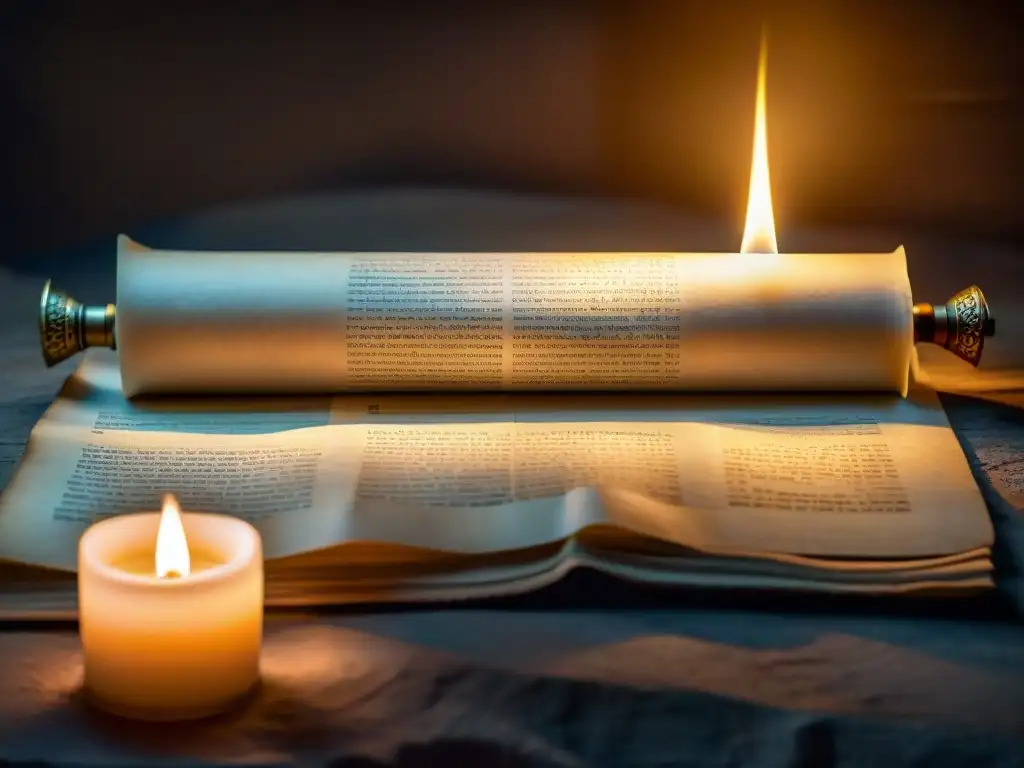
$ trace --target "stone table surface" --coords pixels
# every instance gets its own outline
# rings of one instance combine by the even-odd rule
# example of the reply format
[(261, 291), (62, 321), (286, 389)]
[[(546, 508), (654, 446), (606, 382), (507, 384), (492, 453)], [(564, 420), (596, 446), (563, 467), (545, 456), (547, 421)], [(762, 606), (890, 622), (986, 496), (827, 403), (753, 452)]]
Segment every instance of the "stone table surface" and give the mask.
[[(501, 603), (268, 617), (263, 689), (245, 709), (227, 718), (198, 724), (143, 726), (96, 715), (78, 701), (81, 663), (75, 628), (69, 625), (8, 625), (0, 627), (0, 765), (444, 765), (639, 766), (1024, 765), (1024, 624), (1018, 623), (1024, 555), (1024, 392), (1007, 383), (1024, 364), (1024, 317), (1016, 314), (1018, 295), (1024, 308), (1024, 250), (902, 233), (798, 232), (782, 241), (788, 251), (878, 250), (907, 245), (915, 298), (940, 299), (972, 281), (982, 285), (1000, 316), (999, 335), (987, 363), (1004, 377), (1001, 390), (944, 394), (943, 401), (991, 510), (997, 531), (1000, 599), (967, 604), (653, 594), (581, 576), (540, 594)], [(677, 211), (623, 203), (476, 193), (410, 191), (286, 200), (217, 211), (131, 234), (153, 246), (205, 248), (420, 250), (730, 250), (728, 232)], [(113, 301), (113, 239), (100, 245), (34, 259), (31, 270), (0, 270), (0, 488), (9, 480), (30, 432), (73, 364), (46, 371), (40, 359), (34, 317), (42, 280), (51, 276), (84, 301)]]

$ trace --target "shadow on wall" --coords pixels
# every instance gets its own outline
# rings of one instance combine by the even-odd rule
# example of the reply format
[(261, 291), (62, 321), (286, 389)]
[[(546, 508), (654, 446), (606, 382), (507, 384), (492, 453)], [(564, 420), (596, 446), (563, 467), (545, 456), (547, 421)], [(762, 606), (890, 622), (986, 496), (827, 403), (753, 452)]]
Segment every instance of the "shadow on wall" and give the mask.
[(449, 0), (416, 5), (388, 0), (363, 5), (319, 2), (224, 4), (162, 4), (21, 0), (1, 9), (0, 93), (7, 113), (0, 190), (8, 250), (64, 245), (211, 205), (316, 188), (384, 184), (467, 185), (653, 197), (736, 219), (745, 203), (758, 40), (763, 20), (769, 24), (769, 141), (779, 220), (934, 223), (996, 235), (1024, 235), (1024, 51), (1014, 38), (1024, 19), (1024, 7), (1012, 0), (800, 3), (735, 0), (723, 8), (696, 0), (613, 2), (565, 0), (543, 3)]

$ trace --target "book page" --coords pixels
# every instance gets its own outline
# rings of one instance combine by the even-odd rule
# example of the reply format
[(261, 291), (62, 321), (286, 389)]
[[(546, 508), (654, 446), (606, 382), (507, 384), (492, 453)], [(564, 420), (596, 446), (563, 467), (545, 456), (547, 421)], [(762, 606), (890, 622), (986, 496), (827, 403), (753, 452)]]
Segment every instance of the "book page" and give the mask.
[(905, 392), (912, 341), (912, 303), (904, 253), (878, 254), (498, 253), (210, 253), (148, 250), (122, 237), (118, 247), (117, 338), (125, 394), (482, 390), (866, 390)]
[[(366, 427), (372, 461), (362, 460), (352, 514), (358, 518), (384, 499), (395, 530), (404, 530), (398, 519), (408, 514), (437, 532), (488, 525), (492, 531), (509, 527), (508, 542), (525, 530), (543, 530), (534, 519), (527, 523), (516, 513), (545, 503), (552, 519), (549, 536), (567, 535), (590, 526), (612, 526), (708, 553), (769, 553), (830, 558), (925, 558), (983, 549), (993, 542), (986, 507), (955, 436), (935, 395), (915, 389), (910, 398), (888, 397), (815, 400), (739, 398), (637, 398), (635, 407), (623, 398), (510, 397), (514, 422), (463, 424), (456, 431), (435, 422), (444, 407), (438, 400), (417, 415), (414, 397), (349, 399), (347, 419)], [(558, 505), (557, 500), (574, 498), (581, 503)], [(490, 512), (499, 512), (503, 520), (490, 522)]]
[(97, 431), (43, 421), (33, 430), (23, 462), (0, 500), (0, 559), (65, 570), (77, 569), (77, 540), (89, 525), (105, 517), (129, 512), (158, 512), (164, 493), (173, 493), (186, 511), (228, 514), (250, 521), (262, 535), (265, 557), (272, 558), (310, 551), (340, 540), (343, 530), (343, 495), (355, 471), (343, 446), (330, 440), (329, 428), (304, 429), (259, 436), (163, 432)]
[(359, 425), (330, 428), (346, 435), (345, 445), (361, 445), (356, 479), (348, 510), (345, 541), (379, 541), (446, 552), (473, 554), (530, 548), (570, 538), (581, 528), (600, 521), (600, 506), (593, 485), (567, 483), (565, 478), (538, 485), (523, 484), (518, 469), (523, 444), (514, 420), (485, 422)]
[[(127, 427), (98, 428), (98, 413), (118, 410), (101, 396), (56, 404), (34, 430), (26, 459), (0, 501), (0, 558), (72, 570), (77, 537), (91, 521), (110, 514), (156, 508), (164, 491), (177, 494), (186, 510), (234, 514), (252, 520), (263, 535), (267, 558), (283, 557), (346, 542), (373, 542), (464, 555), (532, 548), (564, 540), (582, 531), (609, 527), (707, 553), (894, 559), (948, 555), (989, 546), (993, 537), (985, 504), (935, 395), (913, 390), (910, 397), (682, 396), (659, 395), (347, 396), (332, 402), (326, 426), (229, 435), (224, 415), (207, 433), (153, 429), (120, 411)], [(195, 417), (170, 411), (163, 416), (170, 426)]]
[[(25, 459), (0, 500), (0, 558), (65, 570), (75, 569), (77, 540), (88, 525), (108, 515), (157, 509), (164, 492), (175, 493), (185, 510), (234, 515), (250, 521), (260, 530), (267, 559), (307, 553), (344, 542), (372, 542), (465, 555), (529, 548), (567, 539), (587, 517), (579, 511), (593, 507), (587, 493), (522, 497), (509, 490), (512, 473), (511, 413), (502, 408), (505, 399), (484, 397), (459, 405), (446, 401), (436, 414), (421, 414), (418, 426), (376, 429), (353, 422), (352, 403), (343, 398), (260, 398), (126, 399), (120, 392), (120, 376), (114, 355), (95, 349), (87, 355), (33, 431)], [(408, 552), (398, 560), (418, 559)]]
[[(907, 405), (886, 415), (836, 411), (823, 418), (766, 412), (759, 419), (716, 424), (695, 422), (686, 424), (686, 444), (701, 447), (686, 457), (682, 505), (700, 520), (707, 548), (728, 551), (764, 551), (823, 557), (855, 557), (894, 558), (942, 555), (991, 545), (993, 536), (987, 510), (952, 429), (932, 422), (931, 416), (943, 415), (940, 408), (932, 411)], [(662, 509), (643, 518), (649, 532), (666, 537), (673, 511)], [(624, 497), (622, 504), (634, 505), (639, 502)]]

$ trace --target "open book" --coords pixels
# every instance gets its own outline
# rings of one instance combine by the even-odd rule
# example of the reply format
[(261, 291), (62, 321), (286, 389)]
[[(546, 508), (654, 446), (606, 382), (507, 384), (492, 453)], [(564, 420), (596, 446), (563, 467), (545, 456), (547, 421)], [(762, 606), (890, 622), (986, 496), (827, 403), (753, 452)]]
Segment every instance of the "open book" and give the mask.
[(269, 607), (365, 601), (455, 600), (528, 591), (557, 580), (573, 568), (594, 568), (627, 580), (670, 585), (880, 593), (942, 590), (961, 593), (992, 587), (989, 551), (993, 534), (983, 499), (935, 394), (910, 383), (909, 394), (854, 395), (477, 394), (445, 395), (354, 394), (330, 398), (127, 400), (122, 391), (118, 358), (112, 351), (91, 351), (32, 433), (25, 458), (0, 501), (0, 616), (74, 616), (76, 551), (79, 534), (100, 516), (157, 508), (164, 491), (176, 494), (185, 510), (234, 514), (250, 520), (263, 536)]

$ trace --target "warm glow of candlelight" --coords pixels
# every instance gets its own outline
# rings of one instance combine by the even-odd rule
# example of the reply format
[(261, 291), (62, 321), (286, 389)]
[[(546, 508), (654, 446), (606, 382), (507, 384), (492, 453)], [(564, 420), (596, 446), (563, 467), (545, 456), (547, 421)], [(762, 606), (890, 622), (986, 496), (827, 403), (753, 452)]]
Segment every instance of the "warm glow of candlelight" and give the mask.
[(264, 583), (262, 548), (259, 533), (248, 523), (232, 516), (180, 511), (177, 500), (166, 495), (161, 512), (115, 514), (90, 526), (79, 541), (78, 580), (78, 614), (83, 656), (83, 692), (90, 703), (115, 715), (153, 721), (194, 719), (227, 711), (247, 698), (259, 681), (259, 662), (263, 623)]
[(155, 557), (156, 574), (158, 578), (181, 578), (190, 575), (191, 561), (188, 545), (180, 515), (180, 508), (174, 496), (168, 494), (164, 497), (163, 507), (158, 530)]
[(768, 160), (766, 129), (766, 66), (767, 50), (766, 39), (762, 37), (758, 72), (753, 150), (747, 212), (740, 253), (763, 253), (778, 254), (778, 249), (774, 221)]

